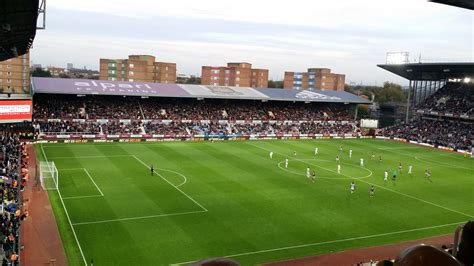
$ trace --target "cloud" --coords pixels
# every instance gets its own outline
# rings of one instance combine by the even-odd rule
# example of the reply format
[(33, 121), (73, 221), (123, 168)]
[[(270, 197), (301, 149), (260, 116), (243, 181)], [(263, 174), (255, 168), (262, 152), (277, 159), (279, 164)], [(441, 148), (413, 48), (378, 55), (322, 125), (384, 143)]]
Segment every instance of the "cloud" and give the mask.
[(288, 3), (242, 0), (241, 5), (235, 5), (230, 1), (178, 1), (164, 2), (136, 0), (131, 5), (129, 0), (86, 0), (73, 2), (58, 0), (48, 3), (47, 30), (38, 32), (32, 52), (32, 60), (39, 63), (63, 66), (69, 62), (98, 69), (99, 58), (123, 58), (130, 54), (152, 54), (162, 61), (176, 62), (179, 73), (199, 74), (202, 65), (222, 65), (230, 61), (249, 61), (257, 67), (270, 69), (270, 76), (276, 79), (282, 78), (284, 71), (302, 71), (310, 67), (328, 67), (339, 73), (345, 73), (348, 80), (380, 83), (385, 80), (405, 82), (400, 78), (376, 68), (376, 64), (385, 62), (386, 51), (410, 51), (416, 58), (421, 52), (423, 57), (454, 58), (473, 57), (473, 17), (472, 12), (418, 0), (408, 0), (310, 1), (294, 0)]

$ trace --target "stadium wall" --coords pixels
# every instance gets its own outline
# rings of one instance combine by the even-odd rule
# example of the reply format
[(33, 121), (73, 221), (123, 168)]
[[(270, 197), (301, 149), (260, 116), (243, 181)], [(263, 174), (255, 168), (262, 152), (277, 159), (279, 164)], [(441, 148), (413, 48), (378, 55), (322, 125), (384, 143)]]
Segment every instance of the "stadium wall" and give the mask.
[(286, 140), (309, 139), (357, 139), (374, 138), (371, 136), (364, 136), (357, 134), (273, 134), (239, 135), (227, 135), (223, 134), (211, 135), (159, 135), (155, 134), (151, 135), (141, 134), (129, 134), (107, 135), (45, 135), (41, 138), (35, 141), (37, 143), (90, 143), (113, 142), (146, 142), (169, 141), (206, 141), (213, 140), (220, 141), (229, 140), (233, 141), (246, 140)]

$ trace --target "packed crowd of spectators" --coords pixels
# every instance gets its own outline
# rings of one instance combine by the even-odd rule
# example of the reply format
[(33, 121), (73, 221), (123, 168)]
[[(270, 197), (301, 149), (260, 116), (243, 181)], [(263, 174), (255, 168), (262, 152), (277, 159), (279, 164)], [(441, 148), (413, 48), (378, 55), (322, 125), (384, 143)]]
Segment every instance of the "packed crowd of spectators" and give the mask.
[(156, 122), (149, 122), (142, 124), (142, 122), (133, 122), (126, 124), (114, 121), (110, 121), (106, 123), (94, 122), (75, 122), (69, 121), (45, 122), (37, 122), (35, 125), (38, 131), (44, 134), (77, 134), (81, 135), (94, 134), (112, 135), (119, 134), (147, 134), (170, 135), (211, 135), (224, 134), (229, 135), (236, 134), (240, 135), (261, 134), (344, 134), (359, 133), (360, 131), (356, 124), (348, 123), (347, 124), (323, 122), (318, 123), (314, 122), (293, 123), (287, 122), (279, 122), (273, 123), (265, 122), (253, 124), (249, 123), (240, 124), (227, 122), (222, 123), (211, 121), (208, 123), (203, 123), (199, 121), (181, 122), (176, 122), (172, 121), (168, 123)]
[(267, 102), (243, 100), (210, 100), (200, 101), (193, 99), (156, 98), (156, 97), (143, 99), (135, 97), (107, 96), (91, 96), (81, 97), (66, 95), (35, 95), (33, 119), (137, 119), (186, 120), (288, 120), (297, 121), (330, 120), (350, 120), (353, 116), (347, 112), (347, 107), (343, 105), (337, 105), (325, 103), (310, 104), (287, 102)]
[(381, 131), (380, 134), (389, 137), (393, 137), (406, 139), (434, 145), (439, 145), (456, 149), (466, 150), (466, 149), (470, 150), (473, 144), (472, 141), (474, 138), (474, 123), (444, 120), (444, 121), (417, 118), (406, 124), (401, 124), (386, 128)]
[[(380, 135), (388, 137), (402, 138), (404, 139), (462, 150), (471, 150), (474, 138), (474, 125), (473, 121), (465, 120), (461, 120), (454, 118), (448, 118), (442, 119), (438, 117), (435, 119), (426, 115), (415, 118), (407, 124), (400, 124), (388, 127), (380, 131)], [(474, 85), (465, 83), (448, 83), (415, 108), (420, 110), (454, 114), (474, 114)]]
[(474, 114), (474, 85), (465, 83), (447, 83), (446, 85), (427, 98), (421, 105), (416, 108), (426, 111), (431, 111), (455, 114)]
[[(271, 102), (232, 100), (210, 100), (202, 101), (194, 99), (141, 98), (131, 97), (105, 96), (93, 96), (81, 97), (65, 95), (36, 95), (34, 109), (34, 126), (37, 133), (48, 134), (143, 134), (178, 135), (235, 134), (338, 134), (358, 133), (358, 128), (348, 111), (347, 106), (340, 104), (319, 103), (307, 104), (299, 102)], [(262, 122), (253, 123), (254, 119)], [(344, 124), (340, 121), (351, 121)]]
[(20, 193), (24, 188), (29, 177), (28, 170), (28, 155), (26, 152), (26, 147), (20, 141), (18, 137), (10, 136), (6, 134), (1, 134), (0, 141), (1, 152), (0, 153), (0, 194), (2, 201), (0, 205), (1, 222), (0, 231), (0, 239), (2, 246), (0, 250), (0, 257), (2, 261), (2, 265), (18, 265), (19, 257), (19, 232), (20, 222), (24, 220), (28, 215), (27, 209), (21, 210)]
[(68, 120), (63, 121), (38, 121), (34, 123), (34, 127), (37, 132), (47, 132), (57, 134), (140, 134), (144, 133), (142, 123), (140, 122), (121, 123), (116, 120), (113, 120), (106, 123), (96, 122), (80, 122)]
[(107, 97), (103, 96), (91, 97), (82, 97), (67, 95), (36, 95), (34, 99), (33, 116), (34, 119), (100, 119), (104, 118), (109, 119), (144, 119), (140, 110), (137, 98), (113, 96)]

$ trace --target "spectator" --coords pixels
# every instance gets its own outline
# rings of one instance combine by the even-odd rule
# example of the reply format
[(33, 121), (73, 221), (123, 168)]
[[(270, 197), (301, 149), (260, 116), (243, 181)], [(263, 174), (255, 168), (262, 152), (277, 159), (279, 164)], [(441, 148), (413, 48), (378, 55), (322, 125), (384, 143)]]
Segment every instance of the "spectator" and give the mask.
[(470, 266), (474, 265), (474, 221), (468, 221), (464, 226), (462, 231), (461, 240), (459, 244), (459, 246), (457, 256), (458, 260), (462, 262), (465, 266)]

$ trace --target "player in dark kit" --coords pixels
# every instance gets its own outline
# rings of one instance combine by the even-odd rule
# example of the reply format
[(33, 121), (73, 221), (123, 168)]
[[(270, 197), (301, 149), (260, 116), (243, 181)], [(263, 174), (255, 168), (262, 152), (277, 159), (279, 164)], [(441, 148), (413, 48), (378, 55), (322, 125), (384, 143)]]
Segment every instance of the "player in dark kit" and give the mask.
[(151, 176), (155, 175), (154, 174), (154, 168), (152, 164), (150, 168), (151, 172)]
[(373, 197), (375, 193), (375, 187), (372, 185), (370, 189), (370, 197)]

